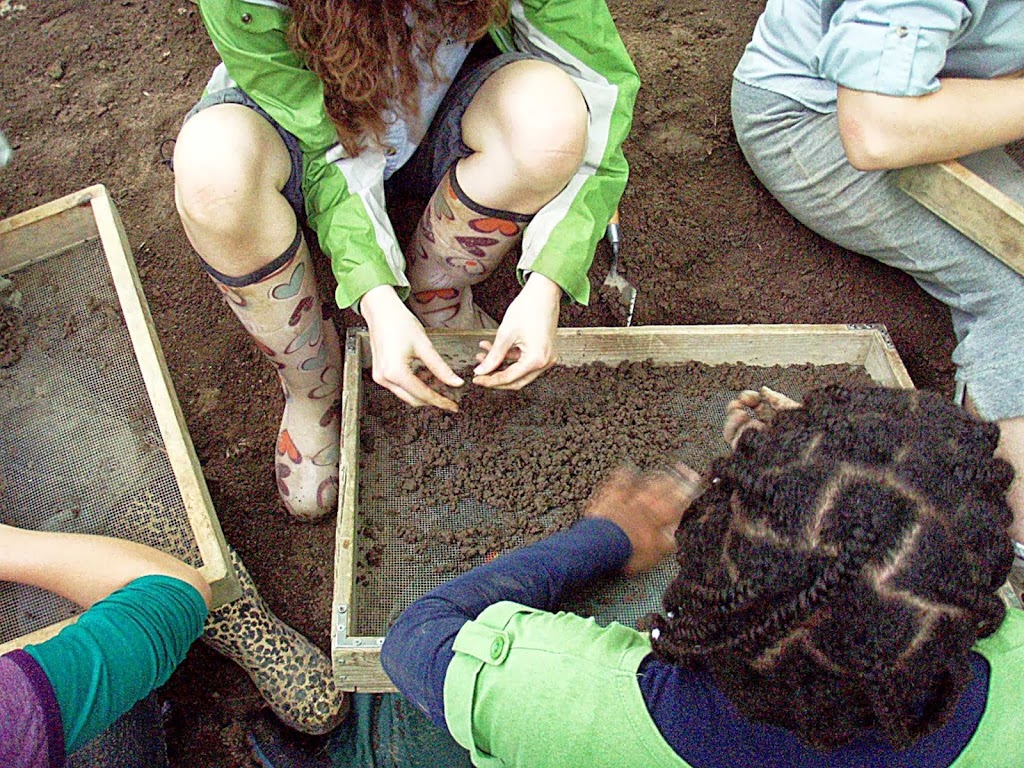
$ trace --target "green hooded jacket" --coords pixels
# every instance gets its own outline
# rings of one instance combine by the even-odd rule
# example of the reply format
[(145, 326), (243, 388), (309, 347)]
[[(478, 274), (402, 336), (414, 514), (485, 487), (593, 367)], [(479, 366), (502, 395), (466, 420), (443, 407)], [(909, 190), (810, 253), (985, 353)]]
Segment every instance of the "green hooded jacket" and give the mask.
[[(365, 150), (355, 158), (346, 156), (324, 107), (322, 83), (287, 45), (286, 34), (290, 16), (287, 6), (274, 0), (200, 0), (200, 8), (205, 25), (222, 61), (206, 91), (237, 85), (298, 140), (303, 153), (303, 188), (309, 224), (316, 233), (321, 248), (329, 257), (337, 280), (336, 299), (341, 308), (353, 307), (366, 292), (380, 285), (394, 285), (403, 299), (409, 294), (404, 259), (385, 209), (384, 184), (385, 157), (380, 150)], [(589, 107), (588, 143), (581, 168), (563, 191), (539, 211), (525, 231), (518, 272), (521, 282), (533, 270), (555, 281), (575, 302), (586, 303), (590, 297), (587, 274), (596, 248), (625, 188), (629, 169), (620, 147), (630, 129), (639, 80), (604, 0), (512, 0), (508, 25), (490, 30), (493, 39), (503, 51), (523, 51), (562, 66), (579, 86)]]

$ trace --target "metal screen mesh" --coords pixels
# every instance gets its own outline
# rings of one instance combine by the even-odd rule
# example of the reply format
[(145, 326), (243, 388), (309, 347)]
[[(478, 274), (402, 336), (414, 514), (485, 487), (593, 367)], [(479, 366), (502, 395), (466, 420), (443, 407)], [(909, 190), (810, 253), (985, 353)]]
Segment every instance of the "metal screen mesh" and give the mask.
[(1019, 165), (1024, 169), (1024, 140), (1010, 143), (1006, 149), (1008, 155)]
[[(7, 315), (15, 319), (23, 338), (20, 360), (0, 371), (0, 520), (30, 529), (113, 535), (158, 547), (199, 568), (203, 565), (119, 305), (101, 243), (96, 238), (7, 275), (20, 298)], [(76, 605), (41, 590), (0, 582), (0, 642), (7, 642), (78, 613)]]
[[(364, 402), (361, 408), (360, 434), (373, 433), (373, 453), (361, 452), (357, 531), (371, 526), (378, 539), (357, 535), (357, 574), (353, 594), (356, 611), (349, 635), (382, 637), (397, 615), (418, 597), (453, 577), (453, 572), (485, 562), (482, 554), (460, 564), (460, 547), (446, 544), (435, 535), (424, 550), (421, 539), (418, 549), (394, 532), (398, 526), (414, 524), (425, 533), (441, 530), (460, 531), (489, 521), (496, 510), (475, 498), (460, 498), (454, 514), (449, 510), (425, 510), (414, 521), (407, 509), (422, 500), (400, 488), (403, 467), (423, 460), (417, 444), (404, 445), (381, 428), (379, 416), (368, 411)], [(660, 607), (660, 597), (674, 570), (670, 560), (656, 570), (635, 578), (619, 577), (574, 594), (560, 607), (593, 617), (603, 624), (615, 620), (632, 627), (645, 614)], [(726, 449), (719, 432), (727, 404), (738, 392), (724, 388), (699, 397), (668, 394), (663, 407), (681, 412), (697, 429), (720, 437), (703, 443), (695, 440), (684, 443), (675, 458), (700, 471)], [(863, 368), (851, 366), (788, 367), (759, 368), (746, 386), (766, 385), (800, 400), (805, 389), (830, 383), (871, 382)], [(574, 404), (587, 396), (554, 387), (548, 379), (542, 377), (530, 385), (530, 398)], [(513, 429), (524, 435), (545, 429), (535, 409), (527, 408), (515, 414)], [(461, 449), (468, 447), (467, 436), (456, 430), (430, 433), (430, 441)], [(524, 544), (521, 534), (510, 537), (503, 552)], [(545, 515), (549, 521), (558, 511), (550, 511)]]

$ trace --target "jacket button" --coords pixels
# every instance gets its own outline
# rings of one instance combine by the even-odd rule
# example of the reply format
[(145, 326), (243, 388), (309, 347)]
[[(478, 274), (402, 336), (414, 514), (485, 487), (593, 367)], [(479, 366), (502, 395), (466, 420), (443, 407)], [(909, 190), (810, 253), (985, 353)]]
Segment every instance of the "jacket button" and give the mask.
[(907, 37), (908, 33), (907, 27), (903, 26), (899, 26), (896, 30), (896, 34), (899, 38), (903, 38)]
[(496, 660), (500, 657), (504, 648), (504, 640), (500, 637), (494, 639), (490, 651), (491, 658)]
[(242, 23), (247, 24), (251, 22), (252, 18), (251, 14), (247, 13), (244, 13), (241, 17), (241, 19)]

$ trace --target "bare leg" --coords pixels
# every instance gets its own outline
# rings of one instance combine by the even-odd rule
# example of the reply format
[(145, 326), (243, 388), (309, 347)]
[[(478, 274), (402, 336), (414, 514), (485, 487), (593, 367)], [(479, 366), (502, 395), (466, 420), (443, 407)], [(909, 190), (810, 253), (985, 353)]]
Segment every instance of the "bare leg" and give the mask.
[(288, 247), (297, 228), (293, 210), (280, 191), (287, 182), (291, 171), (290, 159), (285, 145), (273, 127), (257, 113), (242, 105), (226, 104), (209, 108), (198, 113), (183, 126), (175, 146), (175, 200), (184, 229), (193, 247), (207, 265), (226, 275), (244, 276), (268, 264)]
[(463, 141), (475, 153), (459, 162), (457, 174), (459, 183), (468, 196), (483, 206), (524, 214), (534, 214), (562, 190), (581, 165), (586, 144), (588, 115), (585, 101), (576, 84), (558, 67), (544, 62), (530, 60), (514, 62), (495, 72), (480, 88), (463, 117)]

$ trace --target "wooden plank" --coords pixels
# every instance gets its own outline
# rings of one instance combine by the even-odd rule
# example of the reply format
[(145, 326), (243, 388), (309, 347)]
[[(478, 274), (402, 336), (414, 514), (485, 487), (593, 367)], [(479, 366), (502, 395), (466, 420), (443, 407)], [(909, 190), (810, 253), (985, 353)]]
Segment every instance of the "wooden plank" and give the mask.
[[(580, 365), (599, 360), (612, 364), (627, 360), (640, 361), (650, 359), (659, 364), (672, 364), (693, 361), (714, 365), (741, 363), (752, 365), (849, 364), (863, 365), (869, 350), (880, 339), (879, 326), (830, 324), (809, 325), (787, 324), (767, 325), (660, 326), (638, 326), (627, 328), (575, 328), (559, 329), (557, 339), (559, 364)], [(489, 336), (485, 333), (474, 331), (429, 332), (435, 347), (453, 366), (472, 363), (477, 341)]]
[[(581, 365), (600, 360), (610, 364), (651, 359), (662, 365), (696, 361), (714, 365), (742, 363), (751, 365), (858, 364), (880, 385), (913, 389), (912, 382), (883, 324), (779, 325), (654, 326), (558, 329), (556, 340), (560, 365)], [(363, 369), (371, 364), (368, 332), (352, 329), (347, 336), (342, 405), (341, 485), (335, 556), (334, 611), (332, 617), (332, 656), (337, 686), (346, 691), (389, 692), (396, 690), (380, 666), (380, 638), (359, 636), (358, 617), (355, 612), (358, 503), (358, 449), (359, 405)], [(493, 338), (494, 331), (427, 331), (436, 349), (455, 369), (474, 364), (479, 340)]]
[(89, 203), (96, 194), (105, 193), (105, 189), (100, 185), (96, 185), (0, 221), (0, 273), (9, 273), (63, 251), (97, 236), (96, 225)]
[(904, 169), (898, 174), (897, 184), (910, 196), (1018, 273), (1024, 276), (1024, 206), (979, 177), (956, 160)]
[(344, 649), (335, 668), (337, 683), (343, 690), (374, 693), (395, 692), (397, 689), (383, 670), (380, 663), (380, 651), (379, 638), (369, 638), (373, 643), (361, 648), (348, 647)]
[(77, 616), (49, 625), (22, 636), (16, 638), (5, 643), (0, 643), (0, 656), (15, 650), (26, 646), (39, 644), (55, 636), (66, 627), (72, 625), (77, 621), (78, 617)]
[(348, 627), (353, 625), (355, 616), (353, 593), (357, 551), (355, 547), (358, 485), (359, 408), (360, 404), (362, 370), (369, 357), (368, 333), (349, 330), (345, 338), (341, 415), (342, 427), (339, 468), (339, 504), (335, 543), (334, 574), (334, 590), (331, 622), (332, 660), (339, 683), (348, 684), (345, 679), (350, 652), (337, 644), (350, 634)]
[(203, 563), (199, 570), (210, 584), (214, 594), (214, 608), (237, 599), (241, 593), (236, 574), (230, 563), (227, 546), (194, 449), (141, 285), (124, 228), (105, 188), (100, 188), (91, 201), (96, 223), (112, 278), (142, 377), (159, 426), (167, 457), (175, 477)]
[(872, 339), (864, 359), (865, 370), (873, 380), (884, 386), (896, 388), (913, 389), (914, 385), (891, 339), (885, 326), (881, 324), (873, 324), (865, 326), (854, 326), (874, 329), (877, 333)]

